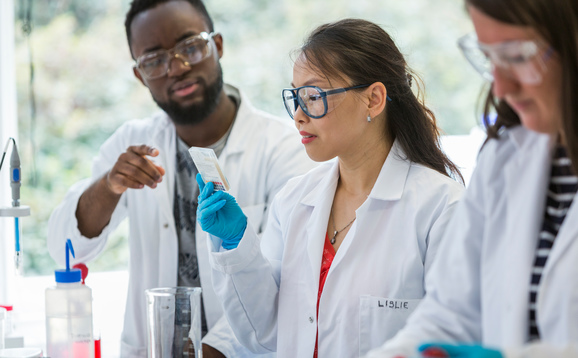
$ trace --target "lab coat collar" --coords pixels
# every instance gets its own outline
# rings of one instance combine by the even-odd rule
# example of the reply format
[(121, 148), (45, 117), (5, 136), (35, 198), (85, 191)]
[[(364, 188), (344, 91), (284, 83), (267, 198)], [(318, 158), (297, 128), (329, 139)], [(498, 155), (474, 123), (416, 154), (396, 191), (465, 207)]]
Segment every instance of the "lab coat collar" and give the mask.
[[(335, 160), (328, 172), (310, 192), (301, 200), (301, 204), (312, 207), (312, 213), (307, 223), (308, 253), (313, 272), (319, 272), (320, 268), (320, 258), (322, 253), (324, 242), (322, 239), (325, 235), (339, 176), (339, 165), (337, 160)], [(401, 198), (411, 163), (404, 159), (405, 155), (396, 141), (393, 145), (368, 198), (380, 200), (398, 200)], [(345, 254), (350, 243), (346, 239), (340, 248), (341, 255)], [(354, 231), (355, 223), (350, 231)], [(332, 266), (337, 264), (335, 260)]]
[(301, 200), (301, 204), (311, 207), (311, 214), (306, 224), (307, 242), (307, 251), (312, 270), (313, 276), (318, 281), (321, 264), (321, 258), (327, 229), (327, 225), (337, 185), (339, 174), (338, 165), (338, 161), (335, 160), (329, 171), (307, 195)]
[[(381, 200), (397, 200), (401, 199), (411, 164), (406, 158), (406, 156), (396, 139), (382, 167), (375, 184), (369, 195), (370, 198)], [(303, 205), (314, 206), (328, 196), (332, 197), (334, 196), (337, 183), (339, 176), (339, 168), (338, 161), (334, 160), (333, 165), (326, 176), (300, 201)]]
[(255, 110), (246, 96), (238, 89), (225, 83), (224, 90), (227, 95), (235, 94), (236, 96), (240, 98), (240, 103), (232, 129), (222, 154), (222, 158), (233, 154), (244, 153), (246, 146), (246, 138), (250, 138), (252, 133), (250, 132), (258, 130), (250, 126), (240, 124), (240, 121), (245, 120), (254, 114)]
[(404, 189), (411, 164), (411, 163), (407, 158), (398, 141), (395, 140), (387, 157), (369, 197), (373, 199), (393, 201), (401, 199)]
[(536, 133), (526, 128), (519, 124), (518, 126), (510, 128), (506, 131), (507, 135), (511, 138), (517, 149), (521, 150), (528, 146), (533, 146), (536, 140), (536, 137), (540, 138), (545, 137), (549, 137), (550, 145), (551, 150), (556, 141), (556, 137), (553, 135)]
[(411, 164), (406, 158), (405, 154), (397, 141), (395, 141), (383, 165), (376, 181), (367, 201), (362, 204), (356, 211), (357, 218), (344, 238), (331, 266), (328, 275), (332, 275), (332, 271), (336, 270), (349, 250), (357, 233), (358, 227), (371, 226), (371, 223), (366, 223), (367, 217), (367, 213), (369, 209), (371, 200), (393, 201), (397, 201), (401, 199)]
[(323, 176), (322, 180), (320, 180), (314, 188), (309, 191), (301, 200), (301, 204), (309, 206), (315, 206), (324, 201), (328, 197), (334, 198), (334, 196), (339, 176), (339, 164), (337, 159), (332, 160), (332, 165), (327, 174)]
[[(545, 265), (542, 275), (542, 280), (549, 275), (556, 263), (560, 262), (560, 257), (564, 255), (568, 251), (568, 247), (573, 244), (576, 238), (576, 232), (574, 222), (571, 220), (576, 217), (576, 213), (578, 210), (578, 193), (574, 195), (572, 203), (560, 228), (559, 229), (556, 239)], [(547, 168), (551, 168), (551, 162), (557, 142), (557, 137), (551, 135), (549, 142), (549, 151), (550, 155), (548, 159), (550, 164)], [(540, 300), (540, 295), (538, 295), (538, 305)], [(550, 170), (546, 171), (550, 174)], [(550, 180), (549, 175), (547, 180)], [(541, 287), (545, 287), (543, 284)]]
[[(514, 161), (504, 168), (505, 187), (502, 189), (508, 203), (516, 203), (508, 207), (507, 212), (508, 225), (504, 237), (510, 238), (507, 243), (508, 251), (520, 261), (518, 265), (512, 265), (510, 270), (505, 271), (505, 287), (508, 291), (504, 296), (507, 300), (505, 307), (509, 307), (507, 323), (508, 327), (504, 329), (505, 334), (504, 341), (509, 342), (517, 342), (521, 344), (527, 340), (527, 332), (517, 328), (527, 326), (528, 298), (530, 279), (527, 275), (533, 265), (538, 237), (544, 214), (545, 200), (544, 190), (547, 186), (550, 172), (552, 141), (550, 136), (535, 133), (520, 126), (509, 130), (508, 134), (516, 146), (521, 152), (514, 156)], [(537, 178), (525, 182), (524, 178)], [(526, 238), (525, 240), (514, 239), (521, 237)]]

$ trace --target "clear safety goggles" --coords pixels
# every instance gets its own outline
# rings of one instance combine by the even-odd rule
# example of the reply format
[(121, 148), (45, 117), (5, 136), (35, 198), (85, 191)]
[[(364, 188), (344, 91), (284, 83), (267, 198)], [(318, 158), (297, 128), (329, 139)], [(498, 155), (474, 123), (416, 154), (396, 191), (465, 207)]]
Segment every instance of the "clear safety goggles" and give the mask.
[(532, 85), (540, 84), (547, 69), (545, 62), (552, 56), (553, 52), (552, 48), (532, 40), (518, 41), (510, 41), (491, 45), (478, 42), (476, 35), (473, 32), (462, 37), (458, 41), (458, 45), (464, 55), (477, 72), (481, 74), (483, 78), (491, 82), (494, 82), (494, 71), (499, 71), (499, 73), (506, 76), (517, 80), (521, 83)]
[(195, 65), (211, 55), (211, 46), (208, 44), (215, 33), (211, 33), (201, 32), (201, 33), (183, 40), (170, 50), (161, 50), (144, 54), (138, 57), (136, 61), (135, 66), (144, 78), (151, 80), (159, 78), (164, 76), (168, 73), (172, 59), (176, 58), (180, 60), (187, 66)]

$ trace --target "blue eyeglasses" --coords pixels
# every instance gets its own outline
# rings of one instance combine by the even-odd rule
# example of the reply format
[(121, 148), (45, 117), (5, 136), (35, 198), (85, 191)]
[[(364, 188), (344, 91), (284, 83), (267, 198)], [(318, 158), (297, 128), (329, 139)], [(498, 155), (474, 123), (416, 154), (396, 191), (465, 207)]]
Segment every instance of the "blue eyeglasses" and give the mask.
[(341, 101), (338, 99), (333, 100), (330, 107), (328, 105), (327, 96), (344, 93), (350, 90), (371, 86), (368, 83), (364, 85), (360, 85), (336, 89), (325, 91), (316, 86), (306, 86), (290, 89), (282, 89), (282, 95), (283, 101), (286, 109), (292, 120), (299, 106), (307, 116), (317, 119), (322, 117), (332, 110), (336, 108)]

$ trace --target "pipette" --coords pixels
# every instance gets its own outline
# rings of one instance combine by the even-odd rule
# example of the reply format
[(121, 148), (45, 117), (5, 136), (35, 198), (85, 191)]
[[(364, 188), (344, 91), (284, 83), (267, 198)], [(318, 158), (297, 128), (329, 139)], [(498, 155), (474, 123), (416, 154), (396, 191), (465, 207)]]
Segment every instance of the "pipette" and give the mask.
[[(20, 208), (20, 189), (21, 183), (20, 160), (14, 138), (10, 137), (5, 146), (0, 163), (0, 168), (2, 167), (10, 140), (13, 144), (13, 148), (10, 160), (10, 183), (12, 191), (12, 208)], [(6, 216), (14, 216), (15, 220), (15, 255), (14, 259), (17, 273), (21, 273), (21, 265), (22, 261), (20, 245), (20, 236), (19, 211), (14, 211)]]
[(20, 206), (20, 199), (21, 175), (20, 161), (15, 140), (10, 136), (6, 144), (0, 160), (0, 170), (3, 164), (8, 147), (11, 141), (13, 143), (13, 147), (10, 160), (10, 183), (12, 194), (12, 203), (11, 207), (0, 207), (0, 217), (14, 217), (15, 221), (15, 255), (14, 260), (17, 274), (22, 272), (22, 264), (23, 258), (21, 254), (20, 240), (21, 236), (21, 228), (19, 220), (19, 217), (27, 216), (30, 215), (30, 208), (27, 206)]
[[(17, 147), (15, 141), (13, 143), (13, 148), (10, 161), (10, 177), (12, 193), (12, 207), (20, 207), (20, 196), (21, 178), (20, 159), (18, 154)], [(17, 272), (21, 273), (21, 264), (22, 260), (20, 246), (20, 232), (19, 217), (15, 215), (15, 257), (14, 259)]]
[(20, 235), (19, 222), (19, 218), (15, 216), (15, 253), (14, 260), (15, 266), (17, 273), (22, 273), (22, 260), (20, 246)]

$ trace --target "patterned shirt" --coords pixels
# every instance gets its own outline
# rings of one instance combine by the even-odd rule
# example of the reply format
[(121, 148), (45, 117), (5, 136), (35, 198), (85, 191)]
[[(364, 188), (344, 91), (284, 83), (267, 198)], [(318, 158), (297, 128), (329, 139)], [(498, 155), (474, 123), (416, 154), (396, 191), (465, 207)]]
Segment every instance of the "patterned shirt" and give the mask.
[[(189, 287), (201, 287), (195, 239), (196, 223), (197, 198), (199, 194), (199, 189), (195, 179), (198, 172), (191, 157), (188, 152), (189, 146), (177, 136), (176, 177), (173, 212), (179, 244), (178, 267), (178, 278), (177, 282), (178, 286)], [(227, 133), (215, 143), (207, 147), (213, 149), (218, 158), (224, 149), (232, 127), (232, 124)], [(203, 337), (208, 331), (204, 308), (201, 310), (202, 326), (202, 331)], [(239, 108), (240, 98), (231, 96), (230, 97)]]
[(529, 341), (539, 340), (540, 336), (536, 320), (536, 305), (538, 292), (541, 276), (549, 254), (554, 244), (555, 239), (577, 191), (578, 185), (578, 178), (574, 173), (571, 162), (567, 155), (564, 147), (559, 145), (555, 151), (552, 163), (551, 174), (547, 197), (546, 209), (542, 228), (539, 234), (539, 238), (531, 279), (529, 299)]

